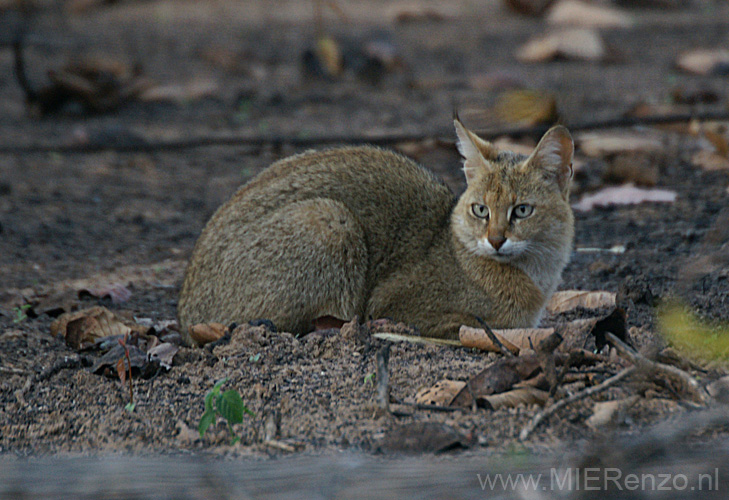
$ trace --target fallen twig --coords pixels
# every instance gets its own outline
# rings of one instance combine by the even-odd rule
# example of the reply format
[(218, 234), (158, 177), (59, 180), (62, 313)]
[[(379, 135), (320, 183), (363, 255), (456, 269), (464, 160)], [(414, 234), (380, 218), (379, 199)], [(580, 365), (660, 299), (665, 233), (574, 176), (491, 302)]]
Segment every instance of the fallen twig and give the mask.
[(389, 385), (389, 371), (388, 367), (390, 344), (384, 344), (381, 349), (377, 352), (376, 360), (377, 368), (377, 383), (376, 402), (379, 409), (385, 412), (389, 413), (389, 394), (390, 390)]
[(554, 352), (563, 340), (562, 336), (556, 332), (539, 342), (536, 348), (536, 352), (546, 380), (549, 385), (549, 393), (551, 397), (555, 394), (558, 384), (561, 379), (557, 377), (556, 364)]
[(601, 392), (615, 385), (630, 375), (637, 369), (634, 365), (623, 370), (614, 376), (607, 379), (600, 384), (585, 389), (558, 401), (543, 410), (533, 417), (531, 421), (520, 431), (519, 439), (522, 441), (526, 440), (531, 434), (540, 424), (544, 420), (552, 415), (562, 408), (572, 403)]
[(695, 401), (701, 404), (707, 404), (711, 399), (695, 378), (677, 367), (649, 360), (626, 344), (617, 337), (608, 331), (606, 337), (619, 353), (628, 359), (636, 366), (652, 374), (658, 373), (678, 382), (679, 387)]
[(488, 336), (492, 343), (496, 345), (502, 355), (509, 357), (516, 354), (510, 351), (494, 333), (487, 323), (480, 318), (476, 317), (477, 320), (482, 327), (486, 334)]
[(29, 373), (25, 370), (20, 369), (12, 367), (6, 367), (0, 366), (0, 373), (2, 373), (12, 375), (21, 375)]
[[(405, 133), (396, 132), (370, 136), (356, 135), (324, 135), (316, 137), (302, 137), (282, 135), (260, 136), (241, 135), (209, 136), (163, 140), (148, 139), (139, 141), (104, 142), (40, 144), (0, 144), (0, 154), (26, 154), (47, 152), (84, 154), (105, 151), (131, 152), (171, 151), (216, 146), (247, 146), (257, 151), (266, 146), (279, 147), (286, 145), (294, 147), (310, 147), (335, 144), (357, 144), (390, 145), (436, 138), (441, 145), (455, 149), (455, 141), (446, 138), (452, 135), (450, 128), (436, 131)], [(578, 122), (566, 125), (573, 131), (581, 131), (642, 125), (653, 125), (686, 122), (693, 120), (729, 120), (729, 111), (710, 111), (698, 113), (685, 113), (640, 117), (630, 117), (622, 116), (609, 119)], [(511, 136), (527, 136), (540, 137), (549, 128), (546, 124), (527, 127), (517, 126), (508, 126), (475, 131), (482, 137), (488, 139), (504, 135)]]
[(81, 367), (84, 363), (84, 359), (76, 355), (72, 356), (66, 356), (63, 358), (56, 361), (51, 367), (47, 368), (39, 373), (28, 378), (21, 389), (15, 391), (15, 398), (21, 403), (25, 403), (24, 397), (32, 388), (34, 384), (48, 379), (57, 373), (64, 369), (75, 369)]

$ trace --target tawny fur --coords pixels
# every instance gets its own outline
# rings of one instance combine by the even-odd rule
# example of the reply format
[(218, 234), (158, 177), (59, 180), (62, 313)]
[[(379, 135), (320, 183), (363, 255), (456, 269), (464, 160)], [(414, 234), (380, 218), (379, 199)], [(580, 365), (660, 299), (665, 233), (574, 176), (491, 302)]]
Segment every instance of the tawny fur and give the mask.
[[(208, 222), (194, 249), (179, 299), (178, 316), (186, 340), (189, 344), (188, 326), (202, 322), (240, 322), (268, 318), (280, 329), (297, 334), (311, 331), (315, 319), (326, 315), (342, 319), (387, 317), (414, 325), (426, 336), (455, 338), (461, 325), (480, 326), (479, 318), (493, 327), (527, 327), (536, 325), (547, 300), (555, 290), (570, 253), (573, 236), (573, 218), (568, 199), (573, 144), (565, 128), (550, 129), (529, 158), (497, 150), (456, 123), (468, 187), (458, 200), (436, 176), (400, 154), (373, 147), (350, 147), (300, 154), (275, 163), (241, 188)], [(519, 255), (488, 255), (489, 241), (510, 241), (503, 248), (524, 248)], [(526, 202), (534, 207), (532, 216), (518, 220), (513, 217), (514, 207)], [(487, 205), (490, 215), (486, 220), (473, 215), (473, 203)]]

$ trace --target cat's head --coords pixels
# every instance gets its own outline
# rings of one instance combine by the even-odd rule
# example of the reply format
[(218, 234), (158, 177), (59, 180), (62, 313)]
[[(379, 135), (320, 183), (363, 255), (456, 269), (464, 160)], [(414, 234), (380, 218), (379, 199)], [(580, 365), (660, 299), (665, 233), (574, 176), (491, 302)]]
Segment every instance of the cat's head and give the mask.
[[(544, 263), (548, 261), (544, 252), (569, 252), (573, 235), (573, 217), (569, 202), (569, 191), (572, 174), (573, 140), (564, 126), (556, 126), (547, 131), (529, 157), (506, 151), (499, 151), (491, 144), (465, 128), (456, 117), (457, 147), (463, 158), (463, 167), (468, 187), (461, 197), (454, 213), (455, 221), (454, 230), (459, 239), (471, 253), (490, 257), (498, 261), (509, 261), (533, 256)], [(560, 255), (560, 260), (566, 259), (566, 255)]]

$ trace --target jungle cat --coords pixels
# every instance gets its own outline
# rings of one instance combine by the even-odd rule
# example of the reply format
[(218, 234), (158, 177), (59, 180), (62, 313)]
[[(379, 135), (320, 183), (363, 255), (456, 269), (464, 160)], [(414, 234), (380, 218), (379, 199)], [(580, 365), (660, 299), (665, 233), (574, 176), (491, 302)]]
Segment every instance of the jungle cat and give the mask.
[(456, 117), (454, 122), (468, 188), (458, 199), (434, 174), (398, 153), (370, 146), (341, 148), (306, 152), (276, 162), (243, 186), (212, 216), (195, 245), (179, 298), (178, 317), (186, 342), (191, 343), (188, 327), (201, 322), (239, 323), (266, 318), (280, 330), (300, 334), (312, 331), (316, 318), (389, 318), (412, 325), (425, 336), (456, 339), (461, 325), (480, 326), (482, 320), (493, 328), (530, 327), (537, 325), (546, 303), (556, 289), (571, 252), (574, 221), (568, 198), (572, 174), (573, 140), (565, 127), (555, 126), (545, 134), (529, 157), (499, 150), (467, 129)]

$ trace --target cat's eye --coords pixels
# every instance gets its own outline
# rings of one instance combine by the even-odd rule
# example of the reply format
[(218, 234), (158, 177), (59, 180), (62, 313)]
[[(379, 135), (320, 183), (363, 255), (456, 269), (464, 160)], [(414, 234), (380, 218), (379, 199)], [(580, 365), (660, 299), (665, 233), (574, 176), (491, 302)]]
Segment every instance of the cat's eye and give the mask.
[(473, 213), (476, 217), (484, 219), (488, 218), (489, 210), (487, 206), (482, 204), (475, 203), (471, 205), (471, 207)]
[(514, 218), (521, 219), (528, 217), (533, 214), (534, 208), (532, 205), (526, 204), (521, 204), (514, 207), (512, 214)]

